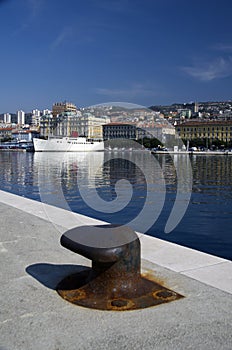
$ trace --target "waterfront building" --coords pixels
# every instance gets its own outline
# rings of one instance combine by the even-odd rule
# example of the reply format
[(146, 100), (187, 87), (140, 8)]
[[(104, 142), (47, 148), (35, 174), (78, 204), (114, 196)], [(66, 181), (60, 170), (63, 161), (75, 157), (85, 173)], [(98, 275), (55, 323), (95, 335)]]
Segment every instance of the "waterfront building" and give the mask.
[(144, 126), (143, 129), (145, 130), (146, 134), (147, 137), (154, 138), (158, 139), (162, 143), (164, 144), (168, 142), (172, 139), (175, 138), (175, 134), (176, 132), (174, 126), (164, 120), (164, 122), (162, 123), (155, 123), (151, 126)]
[(218, 140), (226, 144), (232, 141), (232, 120), (190, 120), (185, 122), (175, 125), (176, 130), (180, 138), (188, 140), (199, 139), (205, 140), (206, 138), (209, 142), (210, 145), (213, 141)]
[(0, 141), (2, 141), (6, 139), (11, 139), (12, 135), (12, 132), (13, 128), (8, 126), (0, 125)]
[(89, 138), (98, 139), (102, 139), (103, 137), (103, 130), (102, 126), (105, 124), (110, 122), (110, 117), (106, 116), (96, 116), (91, 113), (84, 113), (79, 117), (78, 122), (78, 128), (79, 134), (85, 136)]
[(105, 140), (118, 139), (131, 139), (136, 140), (141, 138), (145, 136), (145, 133), (143, 129), (137, 127), (136, 124), (128, 123), (110, 123), (103, 125), (103, 139)]
[(24, 125), (25, 123), (25, 112), (21, 110), (17, 111), (17, 124), (20, 125)]
[(40, 131), (41, 135), (45, 137), (52, 136), (71, 136), (79, 133), (78, 125), (79, 123), (79, 119), (81, 115), (80, 111), (76, 111), (78, 112), (64, 112), (59, 115), (55, 116), (51, 114), (43, 115), (40, 119)]
[(52, 115), (46, 115), (41, 117), (40, 123), (40, 127), (41, 135), (46, 137), (50, 135), (57, 136), (85, 136), (89, 138), (99, 139), (103, 139), (102, 125), (109, 122), (110, 118), (106, 116), (97, 117), (90, 113), (82, 113), (79, 111), (74, 112), (64, 112), (56, 116)]
[(12, 133), (12, 138), (16, 140), (16, 141), (20, 141), (31, 142), (35, 137), (38, 138), (40, 133), (36, 130), (32, 130), (28, 129), (29, 130), (13, 130)]
[(53, 104), (52, 109), (52, 113), (54, 117), (55, 117), (63, 113), (70, 112), (74, 113), (74, 115), (77, 111), (77, 109), (76, 105), (70, 102), (69, 102), (63, 101), (65, 102), (58, 102)]
[(53, 135), (60, 136), (73, 136), (78, 134), (78, 122), (80, 117), (80, 113), (81, 112), (78, 111), (74, 112), (65, 112), (61, 114), (54, 118), (54, 115), (53, 118), (53, 124), (55, 127), (53, 133)]
[(54, 119), (53, 116), (50, 112), (49, 114), (45, 114), (41, 116), (39, 121), (40, 135), (44, 137), (48, 137), (49, 135), (53, 135), (56, 125), (57, 122), (55, 117)]

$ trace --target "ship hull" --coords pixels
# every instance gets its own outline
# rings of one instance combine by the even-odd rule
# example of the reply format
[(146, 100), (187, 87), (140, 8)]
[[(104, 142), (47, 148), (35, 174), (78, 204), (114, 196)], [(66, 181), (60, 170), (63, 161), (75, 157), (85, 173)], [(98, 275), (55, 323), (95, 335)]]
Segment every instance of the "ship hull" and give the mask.
[(91, 142), (87, 140), (84, 138), (70, 138), (66, 137), (64, 138), (51, 138), (47, 140), (39, 139), (34, 138), (33, 140), (34, 148), (35, 152), (83, 152), (100, 151), (104, 151), (104, 142), (102, 141), (99, 142), (95, 141)]

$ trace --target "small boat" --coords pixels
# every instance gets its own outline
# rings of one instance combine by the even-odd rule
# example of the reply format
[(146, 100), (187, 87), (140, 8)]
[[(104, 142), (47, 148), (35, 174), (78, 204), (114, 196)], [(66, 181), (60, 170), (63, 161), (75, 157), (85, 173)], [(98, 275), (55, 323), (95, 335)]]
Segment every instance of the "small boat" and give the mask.
[(44, 139), (34, 138), (33, 140), (34, 148), (35, 152), (83, 152), (100, 151), (104, 151), (104, 142), (100, 140), (98, 141), (86, 138), (87, 137), (50, 137), (46, 140)]

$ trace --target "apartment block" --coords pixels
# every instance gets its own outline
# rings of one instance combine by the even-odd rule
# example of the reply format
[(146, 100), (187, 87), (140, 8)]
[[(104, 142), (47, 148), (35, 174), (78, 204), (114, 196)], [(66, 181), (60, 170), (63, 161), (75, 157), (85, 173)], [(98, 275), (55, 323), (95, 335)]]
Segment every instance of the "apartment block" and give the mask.
[(17, 124), (20, 125), (24, 125), (25, 123), (25, 112), (21, 110), (17, 111)]

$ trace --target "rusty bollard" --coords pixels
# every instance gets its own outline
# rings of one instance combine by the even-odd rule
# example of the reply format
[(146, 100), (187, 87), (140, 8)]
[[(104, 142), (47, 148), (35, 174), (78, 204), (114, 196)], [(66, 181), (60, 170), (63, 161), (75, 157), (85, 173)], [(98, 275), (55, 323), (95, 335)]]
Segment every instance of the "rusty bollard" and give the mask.
[(100, 225), (96, 226), (83, 226), (72, 229), (64, 233), (61, 238), (61, 245), (70, 250), (92, 260), (92, 267), (78, 273), (68, 276), (59, 283), (57, 287), (58, 293), (65, 299), (77, 305), (104, 310), (129, 310), (143, 308), (178, 299), (182, 296), (164, 287), (153, 281), (141, 276), (140, 267), (141, 262), (140, 253), (140, 242), (138, 236), (133, 230), (126, 226), (108, 225)]

